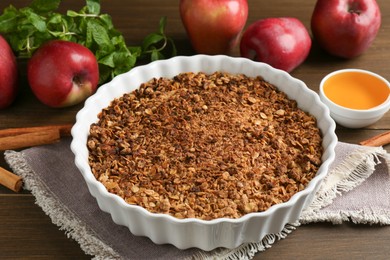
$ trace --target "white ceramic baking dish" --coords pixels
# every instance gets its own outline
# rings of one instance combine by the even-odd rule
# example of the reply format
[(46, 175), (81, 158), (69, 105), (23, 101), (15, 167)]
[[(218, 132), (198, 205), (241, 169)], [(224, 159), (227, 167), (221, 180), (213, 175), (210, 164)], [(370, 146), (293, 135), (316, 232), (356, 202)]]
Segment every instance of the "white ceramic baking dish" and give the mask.
[[(114, 222), (128, 227), (131, 233), (135, 235), (148, 237), (157, 244), (169, 243), (181, 249), (195, 247), (205, 250), (211, 250), (219, 247), (234, 248), (243, 243), (260, 241), (267, 234), (280, 232), (287, 223), (292, 223), (297, 221), (302, 211), (311, 201), (335, 156), (334, 150), (338, 139), (335, 134), (335, 124), (329, 115), (329, 110), (320, 100), (319, 96), (302, 82), (283, 71), (275, 69), (266, 64), (252, 61), (247, 59), (224, 56), (216, 56), (196, 55), (186, 57), (180, 56), (165, 60), (158, 61), (145, 65), (136, 67), (128, 72), (116, 77), (110, 82), (100, 87), (96, 93), (87, 99), (83, 108), (78, 112), (72, 132), (73, 139), (71, 145), (71, 149), (75, 156), (75, 163), (83, 176), (90, 192), (96, 199), (101, 209), (111, 215)], [(108, 106), (113, 99), (137, 88), (143, 83), (154, 77), (172, 77), (182, 72), (201, 72), (209, 73), (220, 71), (236, 74), (242, 73), (248, 76), (261, 76), (287, 94), (289, 98), (296, 100), (300, 108), (315, 116), (323, 136), (323, 151), (322, 164), (315, 177), (303, 191), (297, 193), (287, 202), (275, 205), (263, 212), (251, 213), (237, 219), (220, 218), (208, 221), (193, 218), (179, 219), (166, 214), (150, 213), (142, 207), (128, 204), (122, 198), (107, 191), (103, 184), (96, 180), (88, 163), (88, 157), (87, 140), (91, 124), (98, 121), (97, 115), (104, 108)]]

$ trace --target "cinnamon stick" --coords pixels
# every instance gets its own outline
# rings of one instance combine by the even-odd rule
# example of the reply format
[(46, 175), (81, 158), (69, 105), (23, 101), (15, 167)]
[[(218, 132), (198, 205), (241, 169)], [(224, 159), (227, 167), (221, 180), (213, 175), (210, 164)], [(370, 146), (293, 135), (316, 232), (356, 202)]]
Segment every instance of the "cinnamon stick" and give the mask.
[(17, 149), (36, 146), (53, 143), (59, 141), (61, 137), (70, 136), (70, 133), (72, 125), (69, 124), (65, 125), (60, 125), (42, 126), (36, 127), (16, 128), (6, 129), (0, 130), (0, 150)]
[(0, 184), (16, 192), (18, 192), (21, 190), (23, 182), (21, 177), (12, 173), (9, 171), (1, 167), (0, 168)]
[(371, 146), (375, 147), (382, 146), (389, 144), (390, 144), (390, 131), (388, 131), (372, 137), (366, 140), (360, 142), (361, 145), (366, 146)]
[(70, 136), (71, 129), (73, 125), (71, 124), (60, 124), (58, 125), (39, 126), (33, 127), (12, 128), (6, 129), (1, 129), (0, 132), (0, 138), (3, 137), (18, 135), (26, 133), (37, 132), (43, 132), (47, 130), (56, 129), (59, 131), (61, 136)]

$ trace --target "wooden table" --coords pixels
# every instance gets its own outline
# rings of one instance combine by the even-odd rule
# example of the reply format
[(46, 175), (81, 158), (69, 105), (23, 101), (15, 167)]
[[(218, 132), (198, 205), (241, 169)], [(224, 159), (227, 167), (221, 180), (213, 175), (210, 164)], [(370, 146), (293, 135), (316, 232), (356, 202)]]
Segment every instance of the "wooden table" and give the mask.
[[(66, 259), (88, 259), (75, 241), (67, 238), (63, 231), (60, 231), (34, 202), (34, 197), (27, 191), (15, 193), (0, 186), (0, 259), (9, 258)], [(381, 226), (357, 225), (348, 223), (337, 225), (322, 223), (301, 226), (284, 240), (278, 242), (270, 249), (257, 255), (255, 259), (351, 259), (355, 258), (366, 259), (387, 259), (390, 254), (390, 226)], [(167, 1), (152, 0), (148, 1), (134, 0), (130, 1), (108, 0), (102, 2), (102, 11), (111, 15), (115, 25), (124, 35), (129, 44), (139, 44), (147, 34), (156, 30), (161, 16), (168, 16), (167, 32), (176, 42), (179, 54), (184, 55), (193, 54), (179, 15), (178, 2), (173, 0)], [(372, 70), (390, 80), (390, 2), (386, 0), (378, 0), (382, 13), (382, 26), (378, 35), (370, 49), (363, 55), (352, 60), (344, 60), (332, 57), (321, 51), (314, 42), (312, 51), (305, 63), (295, 70), (292, 75), (306, 82), (309, 87), (317, 91), (320, 79), (333, 70), (352, 67)], [(20, 93), (16, 101), (10, 108), (0, 111), (0, 129), (15, 127), (34, 126), (74, 122), (75, 115), (82, 105), (60, 109), (53, 109), (41, 104), (30, 92), (26, 78), (25, 64), (21, 64)], [(267, 1), (251, 0), (249, 4), (249, 15), (248, 24), (260, 18), (276, 16), (291, 16), (299, 18), (309, 29), (311, 15), (315, 2), (314, 0), (298, 0), (294, 1), (280, 0)], [(367, 128), (354, 130), (337, 127), (337, 135), (341, 141), (355, 143), (390, 129), (390, 112), (382, 120)], [(79, 10), (85, 1), (67, 0), (60, 7), (62, 11), (69, 9)], [(23, 0), (8, 1), (2, 0), (0, 4), (1, 10), (11, 3), (17, 7), (22, 7), (31, 1)], [(1, 155), (0, 166), (9, 168)], [(390, 152), (390, 146), (384, 147)]]

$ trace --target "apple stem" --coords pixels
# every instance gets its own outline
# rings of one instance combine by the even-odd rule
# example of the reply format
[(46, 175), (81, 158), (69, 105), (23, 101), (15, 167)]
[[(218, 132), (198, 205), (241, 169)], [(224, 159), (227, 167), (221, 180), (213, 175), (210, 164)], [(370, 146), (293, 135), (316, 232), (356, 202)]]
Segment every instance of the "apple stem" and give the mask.
[(73, 85), (82, 86), (83, 84), (83, 80), (82, 82), (81, 77), (78, 76), (74, 76), (72, 80), (73, 84)]
[(351, 3), (348, 9), (348, 12), (357, 14), (358, 15), (362, 14), (361, 13), (361, 11), (359, 7), (359, 3), (354, 2), (352, 3)]

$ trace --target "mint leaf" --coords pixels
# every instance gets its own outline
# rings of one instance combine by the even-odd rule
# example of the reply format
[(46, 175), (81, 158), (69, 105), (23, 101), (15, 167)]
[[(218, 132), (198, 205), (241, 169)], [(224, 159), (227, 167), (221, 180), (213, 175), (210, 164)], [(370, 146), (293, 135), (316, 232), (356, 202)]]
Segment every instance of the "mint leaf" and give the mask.
[(87, 29), (91, 34), (93, 39), (100, 48), (105, 49), (108, 51), (112, 51), (113, 50), (113, 46), (105, 28), (99, 24), (99, 23), (94, 20), (90, 20), (87, 24)]
[(67, 12), (67, 16), (72, 17), (77, 17), (81, 15), (77, 12), (72, 10), (68, 10)]
[(23, 10), (24, 15), (26, 15), (28, 21), (40, 32), (45, 32), (46, 30), (46, 23), (44, 19), (40, 16), (38, 14), (34, 13), (32, 9), (28, 8), (27, 8)]
[(107, 66), (111, 68), (114, 68), (115, 67), (114, 58), (114, 54), (116, 53), (110, 53), (110, 54), (103, 57), (99, 59), (99, 63), (100, 63)]
[(0, 16), (0, 31), (3, 33), (8, 33), (14, 31), (18, 23), (18, 11), (13, 6), (9, 6), (9, 7), (5, 9), (3, 15)]
[[(110, 16), (106, 14), (103, 14), (99, 16), (99, 18), (103, 26), (104, 26), (108, 29), (106, 30), (115, 30), (113, 25), (111, 16)], [(119, 32), (118, 33), (119, 35)]]
[(167, 20), (166, 17), (161, 17), (159, 24), (159, 33), (152, 33), (146, 36), (142, 44), (142, 55), (145, 56), (150, 55), (150, 60), (153, 61), (160, 59), (164, 59), (167, 56), (176, 56), (176, 48), (173, 40), (165, 35), (165, 29)]
[(58, 14), (53, 14), (53, 16), (49, 17), (48, 21), (47, 19), (47, 24), (59, 24), (63, 21), (62, 19), (62, 15)]
[(164, 35), (153, 33), (148, 35), (147, 35), (145, 39), (143, 40), (142, 47), (144, 51), (146, 51), (150, 49), (152, 47), (159, 43), (164, 41), (165, 39)]
[(127, 47), (130, 52), (131, 53), (135, 56), (138, 57), (142, 56), (142, 48), (139, 46), (129, 46)]
[(154, 61), (159, 60), (159, 59), (164, 57), (162, 55), (158, 50), (154, 49), (153, 51), (152, 49), (151, 56), (151, 60)]
[(86, 4), (88, 11), (89, 14), (96, 14), (96, 15), (100, 13), (100, 5), (99, 0), (86, 0)]
[(78, 11), (69, 10), (64, 14), (55, 12), (59, 6), (62, 0), (33, 0), (30, 5), (23, 8), (17, 9), (11, 5), (4, 10), (0, 17), (0, 32), (7, 40), (18, 57), (29, 58), (35, 50), (48, 40), (59, 39), (72, 41), (83, 45), (90, 49), (95, 55), (99, 64), (100, 84), (121, 73), (126, 72), (135, 66), (142, 59), (155, 60), (164, 58), (168, 56), (176, 54), (176, 50), (173, 40), (165, 35), (166, 17), (164, 17), (160, 20), (157, 32), (148, 34), (139, 46), (128, 46), (123, 35), (114, 27), (111, 16), (107, 14), (100, 14), (101, 8), (99, 0), (86, 0), (86, 5)]

